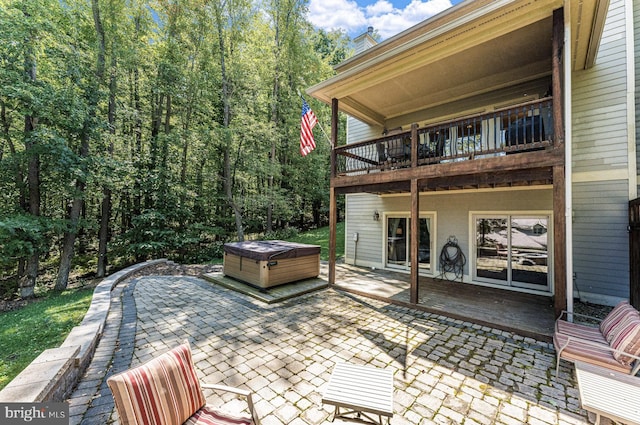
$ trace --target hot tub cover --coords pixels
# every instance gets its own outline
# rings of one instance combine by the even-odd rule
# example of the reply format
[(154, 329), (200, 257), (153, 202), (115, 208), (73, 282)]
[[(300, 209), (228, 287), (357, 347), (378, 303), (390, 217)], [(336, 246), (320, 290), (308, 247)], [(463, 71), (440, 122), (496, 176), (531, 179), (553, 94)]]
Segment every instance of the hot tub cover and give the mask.
[(255, 241), (233, 242), (224, 244), (224, 252), (229, 254), (261, 261), (267, 261), (277, 259), (284, 259), (301, 257), (318, 254), (320, 253), (320, 246), (297, 243), (278, 240), (273, 240), (269, 241)]

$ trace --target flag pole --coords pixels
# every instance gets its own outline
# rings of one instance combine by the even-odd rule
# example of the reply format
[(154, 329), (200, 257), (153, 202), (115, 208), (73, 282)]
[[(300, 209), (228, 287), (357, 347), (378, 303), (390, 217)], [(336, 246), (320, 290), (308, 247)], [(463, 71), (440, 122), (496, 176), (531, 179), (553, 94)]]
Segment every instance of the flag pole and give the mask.
[[(318, 124), (322, 132), (332, 148), (334, 147), (332, 140), (329, 138), (322, 125), (318, 119)], [(306, 102), (306, 100), (301, 93), (299, 89), (297, 89), (297, 92), (301, 99)]]

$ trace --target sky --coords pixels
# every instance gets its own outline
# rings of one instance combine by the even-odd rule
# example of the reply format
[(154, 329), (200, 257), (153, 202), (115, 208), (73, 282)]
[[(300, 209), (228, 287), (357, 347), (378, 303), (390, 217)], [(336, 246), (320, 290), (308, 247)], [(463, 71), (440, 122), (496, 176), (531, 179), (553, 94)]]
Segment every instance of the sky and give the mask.
[(340, 29), (345, 30), (352, 38), (366, 32), (368, 26), (372, 26), (384, 40), (460, 2), (463, 0), (309, 0), (309, 19), (316, 27), (327, 30)]

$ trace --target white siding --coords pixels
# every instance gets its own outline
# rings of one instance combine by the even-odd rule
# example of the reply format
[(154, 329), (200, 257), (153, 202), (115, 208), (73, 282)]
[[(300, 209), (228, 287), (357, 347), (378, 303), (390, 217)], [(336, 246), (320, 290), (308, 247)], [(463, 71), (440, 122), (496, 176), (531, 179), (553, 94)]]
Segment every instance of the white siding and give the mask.
[(366, 33), (354, 39), (354, 50), (356, 54), (360, 53), (376, 45), (376, 41), (370, 36)]
[[(345, 202), (346, 206), (345, 247), (345, 261), (353, 265), (355, 259), (356, 265), (382, 267), (381, 258), (383, 223), (383, 205), (379, 196), (368, 194), (351, 194), (346, 196)], [(373, 213), (378, 210), (380, 214), (380, 221), (373, 221)], [(356, 244), (353, 240), (354, 232), (359, 234), (357, 245), (357, 253), (355, 252)]]
[(347, 144), (359, 142), (364, 141), (370, 139), (381, 137), (382, 135), (383, 128), (371, 126), (356, 119), (352, 117), (347, 117)]
[[(375, 138), (380, 137), (383, 130), (381, 127), (373, 127), (352, 117), (347, 117), (347, 144), (354, 143)], [(376, 41), (367, 33), (364, 33), (354, 39), (355, 54), (358, 54), (376, 45)]]
[(609, 171), (615, 169), (627, 169), (628, 163), (627, 128), (626, 117), (627, 107), (626, 86), (627, 76), (626, 71), (625, 4), (624, 0), (611, 0), (602, 40), (594, 68), (574, 73), (573, 80), (573, 169), (575, 173), (602, 171)]
[(568, 223), (573, 226), (573, 259), (575, 282), (575, 295), (589, 301), (610, 303), (612, 299), (628, 297), (628, 259), (627, 204), (629, 195), (628, 180), (619, 180), (620, 175), (626, 175), (629, 165), (628, 155), (627, 96), (627, 70), (625, 0), (611, 0), (601, 45), (593, 68), (573, 73), (572, 163), (574, 175), (580, 175), (579, 182), (573, 182), (572, 222)]
[(573, 189), (574, 196), (573, 201), (573, 225), (575, 289), (577, 295), (595, 302), (602, 301), (597, 295), (615, 298), (627, 298), (629, 294), (629, 255), (627, 226), (628, 222), (628, 199), (627, 180), (613, 181), (574, 184)]

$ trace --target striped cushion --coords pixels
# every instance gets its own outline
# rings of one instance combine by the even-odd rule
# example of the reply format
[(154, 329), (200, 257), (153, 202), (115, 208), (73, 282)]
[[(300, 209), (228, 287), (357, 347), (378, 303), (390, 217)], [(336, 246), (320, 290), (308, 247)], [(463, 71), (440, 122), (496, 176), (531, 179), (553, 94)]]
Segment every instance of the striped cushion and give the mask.
[(185, 422), (188, 418), (206, 404), (193, 364), (190, 348), (188, 344), (183, 344), (166, 353), (138, 367), (113, 376), (108, 379), (108, 385), (112, 392), (121, 425), (179, 425)]
[(640, 319), (635, 319), (627, 324), (627, 326), (617, 334), (611, 345), (611, 346), (615, 351), (613, 355), (615, 359), (624, 364), (629, 365), (634, 362), (635, 359), (625, 354), (629, 354), (637, 356), (640, 356)]
[(561, 334), (583, 339), (603, 344), (608, 344), (597, 326), (590, 326), (562, 320), (556, 320), (556, 333), (561, 333)]
[(575, 340), (573, 340), (561, 351), (569, 339), (569, 336), (555, 332), (553, 338), (554, 346), (561, 358), (571, 361), (580, 361), (604, 367), (627, 374), (631, 371), (631, 367), (621, 363), (614, 358), (612, 352), (607, 344), (589, 344)]
[(600, 325), (600, 330), (609, 344), (613, 341), (618, 333), (628, 324), (629, 320), (636, 318), (640, 318), (640, 314), (625, 300), (614, 307), (614, 308), (603, 320)]
[(211, 406), (206, 405), (185, 422), (185, 425), (249, 425), (253, 423), (249, 418), (244, 418), (227, 415), (215, 410)]

